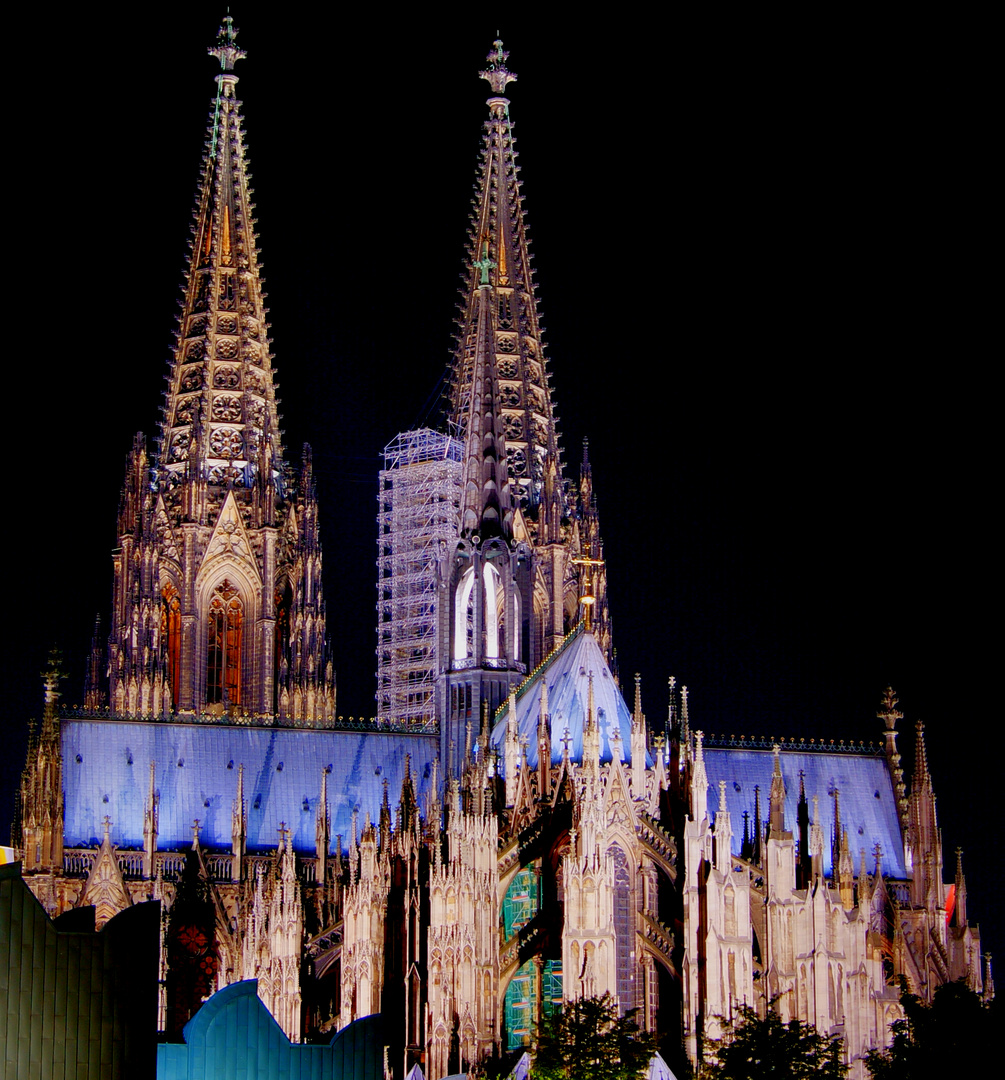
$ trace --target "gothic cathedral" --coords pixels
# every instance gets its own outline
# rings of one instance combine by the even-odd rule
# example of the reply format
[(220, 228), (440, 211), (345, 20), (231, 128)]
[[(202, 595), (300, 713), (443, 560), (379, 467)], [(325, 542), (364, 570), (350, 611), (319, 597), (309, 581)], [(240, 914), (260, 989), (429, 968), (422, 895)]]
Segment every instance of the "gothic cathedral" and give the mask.
[(671, 680), (667, 722), (648, 722), (636, 678), (630, 709), (614, 665), (606, 570), (588, 457), (575, 481), (564, 476), (525, 225), (507, 88), (516, 79), (497, 40), (480, 75), (490, 86), (444, 430), (401, 432), (388, 447), (380, 480), (377, 719), (347, 722), (336, 715), (333, 659), (326, 635), (317, 503), (309, 447), (294, 469), (281, 440), (235, 66), (245, 55), (229, 15), (210, 54), (219, 60), (179, 324), (162, 421), (153, 449), (137, 434), (120, 495), (108, 648), (94, 642), (84, 709), (60, 710), (56, 670), (46, 677), (44, 719), (22, 776), (17, 833), (25, 880), (50, 915), (93, 905), (98, 926), (134, 904), (161, 902), (160, 1028), (173, 1040), (207, 997), (234, 982), (255, 979), (259, 996), (292, 1041), (314, 1041), (380, 1011), (395, 1034), (387, 1067), (400, 1080), (417, 1064), (434, 1080), (530, 1045), (539, 1020), (573, 999), (607, 994), (658, 1035), (667, 1062), (697, 1061), (744, 1003), (842, 1034), (852, 1077), (864, 1077), (864, 1052), (889, 1041), (902, 974), (922, 997), (959, 976), (990, 995), (976, 931), (967, 924), (963, 867), (947, 885), (922, 733), (909, 786), (896, 747), (897, 698), (887, 690), (880, 712), (885, 741), (874, 748), (714, 738), (692, 728), (686, 688)]

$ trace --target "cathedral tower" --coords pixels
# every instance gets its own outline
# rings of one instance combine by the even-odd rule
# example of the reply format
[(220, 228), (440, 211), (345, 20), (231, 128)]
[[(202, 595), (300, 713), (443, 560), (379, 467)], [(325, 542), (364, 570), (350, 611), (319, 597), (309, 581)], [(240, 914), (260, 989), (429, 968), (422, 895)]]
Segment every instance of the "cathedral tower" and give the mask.
[(108, 659), (110, 706), (115, 714), (278, 718), (306, 726), (327, 725), (334, 717), (334, 680), (326, 639), (316, 498), (307, 448), (299, 481), (292, 481), (281, 442), (244, 135), (234, 65), (246, 55), (236, 44), (237, 32), (228, 16), (210, 53), (220, 61), (195, 210), (176, 346), (171, 364), (156, 455), (149, 459), (144, 438), (138, 434), (128, 461), (120, 503), (114, 567), (114, 600)]
[(582, 554), (575, 502), (566, 492), (528, 244), (506, 87), (517, 78), (506, 66), (508, 54), (497, 40), (480, 75), (491, 88), (471, 223), (458, 336), (449, 389), (449, 425), (463, 446), (457, 534), (440, 560), (438, 713), (441, 720), (441, 755), (448, 773), (458, 775), (464, 748), (480, 731), (485, 709), (493, 714), (516, 683), (560, 644), (577, 619), (580, 594), (590, 594), (591, 566), (578, 557)]

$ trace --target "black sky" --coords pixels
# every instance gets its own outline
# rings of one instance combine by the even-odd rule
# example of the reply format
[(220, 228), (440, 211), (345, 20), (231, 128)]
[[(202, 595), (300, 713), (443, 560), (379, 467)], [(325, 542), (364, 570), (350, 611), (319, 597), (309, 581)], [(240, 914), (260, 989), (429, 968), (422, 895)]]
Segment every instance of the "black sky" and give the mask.
[[(1002, 744), (995, 706), (997, 578), (992, 560), (993, 450), (989, 335), (991, 170), (982, 108), (991, 82), (963, 48), (975, 27), (767, 23), (762, 16), (545, 24), (526, 18), (441, 15), (421, 25), (385, 25), (384, 14), (281, 17), (233, 9), (249, 59), (238, 64), (289, 458), (310, 440), (318, 476), (329, 622), (336, 657), (340, 714), (373, 713), (376, 476), (380, 450), (399, 430), (437, 418), (438, 382), (446, 365), (487, 86), (475, 78), (499, 23), (519, 79), (510, 92), (567, 472), (575, 476), (583, 435), (590, 437), (621, 676), (641, 672), (646, 713), (662, 717), (670, 673), (690, 687), (692, 725), (710, 731), (876, 739), (879, 691), (892, 682), (907, 716), (901, 750), (912, 761), (914, 718), (924, 718), (947, 855), (964, 846), (972, 913), (994, 948), (1002, 916), (996, 788)], [(24, 720), (41, 712), (38, 673), (53, 642), (66, 656), (65, 699), (78, 702), (93, 615), (107, 622), (118, 486), (134, 430), (155, 433), (215, 66), (206, 54), (220, 14), (201, 3), (113, 22), (94, 12), (63, 15), (52, 52), (34, 52), (9, 101), (8, 324), (8, 554), (7, 740), (0, 819), (23, 761)], [(10, 40), (26, 43), (45, 29), (34, 22)]]

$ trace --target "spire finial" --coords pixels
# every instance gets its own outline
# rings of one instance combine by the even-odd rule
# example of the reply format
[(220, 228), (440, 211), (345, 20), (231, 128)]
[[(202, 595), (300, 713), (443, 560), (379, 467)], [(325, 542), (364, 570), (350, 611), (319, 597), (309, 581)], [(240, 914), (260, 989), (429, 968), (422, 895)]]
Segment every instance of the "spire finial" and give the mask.
[(494, 95), (499, 95), (503, 94), (508, 83), (516, 81), (518, 77), (506, 68), (506, 62), (510, 53), (504, 49), (502, 39), (498, 37), (493, 43), (493, 48), (487, 56), (488, 69), (479, 72), (479, 77), (488, 81)]
[(897, 709), (898, 699), (894, 690), (888, 686), (883, 692), (880, 708), (877, 712), (877, 717), (883, 720), (888, 731), (894, 730), (897, 720), (903, 719), (903, 713)]
[(222, 72), (232, 72), (236, 61), (247, 57), (247, 52), (236, 45), (236, 38), (239, 31), (234, 27), (232, 18), (229, 13), (224, 18), (219, 30), (215, 45), (207, 50), (208, 54), (219, 59)]

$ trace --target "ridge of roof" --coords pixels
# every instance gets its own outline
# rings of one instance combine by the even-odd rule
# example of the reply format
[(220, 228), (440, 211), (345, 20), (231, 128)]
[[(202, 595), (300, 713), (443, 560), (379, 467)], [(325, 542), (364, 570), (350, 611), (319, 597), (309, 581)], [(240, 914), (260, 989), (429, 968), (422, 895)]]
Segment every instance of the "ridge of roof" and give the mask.
[(860, 740), (829, 740), (824, 738), (786, 737), (778, 738), (762, 735), (730, 735), (704, 734), (704, 747), (717, 749), (772, 750), (776, 745), (783, 751), (854, 754), (864, 756), (882, 757), (884, 753), (883, 745), (877, 742)]

